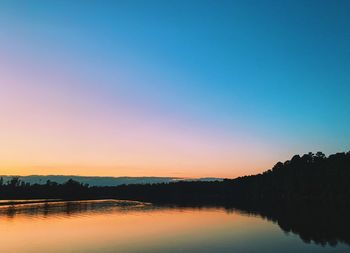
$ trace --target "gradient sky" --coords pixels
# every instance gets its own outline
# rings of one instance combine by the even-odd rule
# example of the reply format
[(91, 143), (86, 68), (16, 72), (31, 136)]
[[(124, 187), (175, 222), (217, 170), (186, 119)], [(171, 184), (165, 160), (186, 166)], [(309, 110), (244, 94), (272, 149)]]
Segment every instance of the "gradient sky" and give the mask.
[(50, 174), (128, 176), (233, 177), (260, 172), (273, 166), (277, 161), (289, 159), (292, 155), (322, 150), (327, 154), (350, 150), (350, 1), (303, 1), (115, 1), (4, 1), (0, 2), (0, 174)]

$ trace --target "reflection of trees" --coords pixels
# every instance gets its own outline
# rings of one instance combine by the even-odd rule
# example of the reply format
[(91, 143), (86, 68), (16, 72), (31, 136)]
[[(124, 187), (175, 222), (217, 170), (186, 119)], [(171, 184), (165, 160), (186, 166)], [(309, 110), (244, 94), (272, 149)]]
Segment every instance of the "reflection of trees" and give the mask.
[(13, 218), (16, 216), (35, 216), (42, 217), (57, 216), (71, 216), (83, 214), (87, 215), (93, 213), (107, 213), (112, 211), (125, 212), (132, 210), (148, 210), (153, 207), (147, 203), (143, 203), (134, 201), (126, 201), (104, 200), (98, 200), (94, 201), (69, 201), (47, 202), (40, 203), (24, 204), (4, 206), (0, 207), (0, 217), (5, 216), (8, 218)]
[(319, 206), (280, 206), (277, 208), (270, 205), (263, 206), (259, 205), (252, 206), (244, 205), (233, 206), (229, 205), (224, 206), (192, 205), (188, 204), (184, 205), (153, 205), (130, 201), (98, 200), (94, 201), (76, 201), (43, 203), (19, 205), (4, 206), (0, 208), (0, 220), (2, 216), (13, 219), (18, 216), (37, 217), (50, 217), (54, 216), (67, 217), (83, 215), (87, 215), (116, 212), (120, 213), (137, 212), (146, 212), (166, 208), (172, 208), (181, 209), (194, 208), (199, 211), (205, 209), (213, 207), (218, 208), (225, 208), (227, 213), (235, 213), (248, 214), (261, 217), (277, 224), (285, 232), (297, 234), (306, 243), (314, 242), (321, 245), (335, 245), (339, 243), (345, 243), (350, 245), (350, 234), (348, 231), (350, 224), (349, 208), (342, 208)]
[(278, 207), (264, 206), (259, 205), (259, 206), (250, 207), (246, 206), (240, 206), (238, 210), (248, 213), (257, 215), (268, 220), (278, 224), (281, 229), (286, 232), (290, 232), (298, 235), (304, 242), (309, 243), (312, 241), (323, 246), (327, 244), (333, 246), (334, 246), (338, 243), (345, 243), (350, 245), (350, 235), (349, 231), (350, 223), (350, 208), (344, 208), (306, 205), (298, 206), (299, 205), (291, 206), (282, 206)]
[[(327, 243), (333, 244), (339, 241), (350, 242), (349, 238), (346, 233), (344, 224), (350, 225), (344, 210), (350, 210), (350, 153), (339, 153), (326, 157), (322, 152), (309, 153), (302, 156), (296, 155), (290, 160), (283, 163), (279, 162), (270, 170), (260, 174), (213, 182), (185, 181), (172, 183), (125, 185), (114, 187), (90, 187), (70, 179), (64, 185), (49, 181), (42, 185), (37, 184), (31, 185), (21, 182), (19, 178), (14, 178), (5, 184), (0, 178), (0, 199), (18, 199), (43, 198), (73, 200), (82, 199), (98, 199), (107, 198), (143, 201), (159, 204), (196, 205), (214, 205), (236, 207), (252, 212), (253, 211), (277, 222), (283, 230), (297, 233), (306, 241), (313, 240), (321, 244)], [(91, 204), (76, 204), (69, 202), (62, 206), (58, 205), (53, 208), (49, 207), (44, 208), (46, 215), (64, 210), (67, 215), (99, 209), (103, 210), (103, 204), (96, 208)], [(17, 214), (18, 210), (8, 210), (9, 216)], [(34, 210), (25, 212), (38, 212)]]

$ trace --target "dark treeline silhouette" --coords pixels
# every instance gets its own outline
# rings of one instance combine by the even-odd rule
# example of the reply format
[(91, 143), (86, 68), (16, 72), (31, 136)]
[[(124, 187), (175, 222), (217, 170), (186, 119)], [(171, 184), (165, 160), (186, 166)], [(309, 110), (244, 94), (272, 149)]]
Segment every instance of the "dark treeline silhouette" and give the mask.
[(193, 206), (222, 206), (228, 210), (232, 208), (259, 215), (275, 222), (285, 231), (296, 233), (306, 242), (313, 241), (317, 243), (334, 245), (338, 242), (344, 242), (350, 245), (350, 234), (347, 229), (350, 225), (350, 158), (350, 152), (333, 154), (327, 157), (320, 151), (315, 154), (309, 153), (302, 156), (296, 155), (290, 160), (283, 163), (279, 162), (271, 169), (261, 174), (210, 182), (192, 181), (182, 181), (171, 183), (145, 184), (137, 184), (105, 187), (91, 186), (80, 183), (71, 179), (62, 184), (50, 181), (45, 184), (31, 184), (23, 182), (16, 176), (6, 183), (0, 177), (0, 199), (61, 199), (68, 200), (91, 199), (119, 199), (149, 202), (160, 205)]
[(64, 199), (113, 198), (146, 201), (155, 203), (204, 204), (238, 205), (243, 204), (258, 205), (262, 203), (277, 204), (303, 203), (350, 205), (350, 153), (339, 153), (326, 157), (321, 151), (315, 154), (309, 153), (302, 156), (296, 155), (290, 160), (283, 163), (279, 162), (271, 169), (261, 174), (241, 177), (234, 179), (226, 179), (222, 181), (207, 182), (195, 181), (183, 181), (171, 183), (125, 185), (110, 187), (98, 187), (80, 183), (71, 179), (62, 185), (48, 180), (45, 184), (29, 184), (21, 181), (17, 176), (5, 183), (0, 178), (0, 199), (56, 198)]

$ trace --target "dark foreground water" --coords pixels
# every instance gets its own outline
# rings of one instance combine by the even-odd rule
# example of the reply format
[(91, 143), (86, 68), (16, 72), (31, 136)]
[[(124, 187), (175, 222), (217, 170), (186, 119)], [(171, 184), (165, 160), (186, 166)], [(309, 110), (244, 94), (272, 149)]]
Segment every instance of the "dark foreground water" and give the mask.
[[(350, 252), (350, 246), (333, 238), (333, 247), (327, 243), (321, 245), (311, 241), (307, 243), (303, 241), (297, 233), (283, 231), (278, 224), (262, 218), (258, 215), (250, 215), (243, 212), (218, 208), (176, 208), (158, 207), (148, 204), (137, 202), (102, 200), (104, 201), (94, 201), (35, 203), (8, 205), (0, 206), (0, 252), (13, 253), (50, 253), (79, 252), (98, 253), (121, 252), (125, 253), (138, 252), (197, 253), (195, 252), (232, 253), (296, 252), (300, 253), (307, 252)], [(328, 231), (319, 231), (321, 235)]]

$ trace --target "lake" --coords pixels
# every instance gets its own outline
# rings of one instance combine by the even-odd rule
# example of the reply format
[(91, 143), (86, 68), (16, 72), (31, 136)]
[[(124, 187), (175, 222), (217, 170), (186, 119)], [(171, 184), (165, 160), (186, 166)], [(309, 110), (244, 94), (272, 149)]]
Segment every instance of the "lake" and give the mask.
[(100, 200), (96, 201), (72, 201), (66, 202), (53, 200), (47, 203), (6, 204), (0, 207), (0, 252), (13, 253), (62, 253), (66, 252), (111, 253), (119, 252), (128, 253), (145, 252), (153, 253), (157, 252), (178, 253), (190, 252), (195, 253), (212, 252), (217, 253), (236, 252), (240, 253), (289, 252), (350, 252), (350, 245), (335, 238), (330, 238), (332, 246), (328, 243), (319, 244), (313, 241), (305, 242), (297, 232), (287, 232), (281, 229), (278, 224), (262, 217), (233, 209), (218, 208), (160, 207), (145, 203), (129, 201)]

